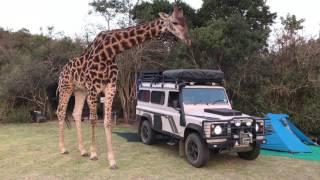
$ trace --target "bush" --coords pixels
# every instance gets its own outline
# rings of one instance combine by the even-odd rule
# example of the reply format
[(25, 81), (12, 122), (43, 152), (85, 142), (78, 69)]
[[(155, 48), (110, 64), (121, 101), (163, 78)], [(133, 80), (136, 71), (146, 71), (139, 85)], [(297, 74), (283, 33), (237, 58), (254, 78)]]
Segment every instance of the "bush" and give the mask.
[(320, 97), (319, 97), (316, 96), (306, 100), (304, 103), (304, 105), (300, 113), (296, 115), (296, 124), (305, 132), (310, 135), (313, 135), (320, 136), (320, 110), (319, 112), (320, 106)]
[(8, 112), (3, 120), (3, 122), (14, 123), (28, 123), (32, 122), (32, 121), (29, 110), (26, 107), (22, 106), (16, 109), (13, 109)]
[(0, 122), (3, 120), (5, 112), (4, 113), (4, 109), (0, 104)]

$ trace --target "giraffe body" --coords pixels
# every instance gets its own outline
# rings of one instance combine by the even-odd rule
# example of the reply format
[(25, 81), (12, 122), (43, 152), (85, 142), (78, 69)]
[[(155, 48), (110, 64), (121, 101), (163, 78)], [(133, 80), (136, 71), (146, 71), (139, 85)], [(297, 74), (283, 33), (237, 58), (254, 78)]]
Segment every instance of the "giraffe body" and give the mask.
[[(91, 137), (90, 160), (97, 160), (97, 156), (95, 138), (95, 128), (97, 117), (97, 97), (102, 91), (105, 95), (104, 109), (105, 115), (104, 120), (104, 124), (107, 142), (108, 157), (110, 168), (117, 168), (112, 146), (111, 129), (111, 111), (112, 104), (116, 91), (116, 84), (118, 72), (118, 68), (116, 62), (116, 55), (132, 47), (142, 43), (167, 31), (171, 32), (188, 44), (191, 44), (183, 17), (182, 10), (175, 8), (172, 16), (161, 14), (159, 19), (132, 27), (110, 31), (104, 31), (97, 35), (93, 42), (88, 46), (80, 57), (73, 58), (64, 66), (59, 78), (58, 93), (59, 91), (59, 103), (57, 113), (59, 124), (59, 145), (61, 154), (66, 154), (69, 152), (65, 149), (64, 140), (64, 134), (63, 132), (67, 106), (70, 97), (74, 92), (75, 98), (75, 107), (72, 115), (75, 121), (78, 138), (79, 149), (82, 156), (87, 156), (88, 154), (84, 147), (83, 143), (81, 127), (81, 120), (82, 110), (86, 99), (90, 110), (91, 132)], [(169, 23), (174, 20), (174, 23)]]

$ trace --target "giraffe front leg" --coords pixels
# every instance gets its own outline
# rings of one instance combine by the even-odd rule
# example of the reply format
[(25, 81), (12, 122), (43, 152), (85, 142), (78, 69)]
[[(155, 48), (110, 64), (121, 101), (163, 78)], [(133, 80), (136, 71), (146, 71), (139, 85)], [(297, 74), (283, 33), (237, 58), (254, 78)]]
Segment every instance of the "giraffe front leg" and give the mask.
[(66, 150), (64, 142), (64, 120), (60, 120), (60, 117), (59, 120), (59, 143), (60, 153), (63, 154), (68, 154), (70, 153)]
[(86, 96), (86, 93), (82, 91), (76, 91), (74, 92), (75, 98), (75, 104), (73, 113), (73, 117), (75, 121), (76, 127), (77, 132), (79, 149), (81, 156), (85, 156), (84, 157), (88, 156), (88, 154), (84, 147), (82, 134), (81, 123), (82, 112)]
[(68, 154), (68, 152), (65, 147), (64, 140), (64, 123), (66, 116), (66, 111), (69, 99), (72, 93), (72, 88), (68, 89), (60, 89), (59, 96), (59, 104), (57, 109), (57, 113), (59, 128), (59, 143), (60, 153), (63, 154)]
[(90, 117), (89, 117), (91, 124), (91, 141), (90, 152), (91, 152), (90, 156), (90, 160), (98, 160), (97, 152), (96, 147), (95, 130), (96, 123), (97, 119), (97, 103), (96, 105), (97, 98), (97, 94), (93, 92), (91, 92), (87, 98), (87, 102), (89, 107), (90, 113)]
[(104, 92), (105, 96), (104, 111), (105, 114), (104, 119), (104, 124), (107, 142), (108, 158), (110, 169), (116, 169), (118, 168), (116, 163), (114, 154), (112, 146), (112, 125), (111, 116), (113, 99), (115, 95), (116, 88), (115, 84), (108, 84)]

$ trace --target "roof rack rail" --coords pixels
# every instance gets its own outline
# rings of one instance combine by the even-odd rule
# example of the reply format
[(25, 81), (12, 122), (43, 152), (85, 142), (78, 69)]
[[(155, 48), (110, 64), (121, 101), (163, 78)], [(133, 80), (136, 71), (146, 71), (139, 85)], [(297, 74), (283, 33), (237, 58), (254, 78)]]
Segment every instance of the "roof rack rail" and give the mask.
[(139, 78), (140, 82), (162, 83), (192, 83), (200, 84), (211, 83), (216, 83), (221, 84), (224, 78), (224, 73), (220, 70), (198, 69), (172, 69), (174, 70), (158, 71), (146, 71), (142, 72)]

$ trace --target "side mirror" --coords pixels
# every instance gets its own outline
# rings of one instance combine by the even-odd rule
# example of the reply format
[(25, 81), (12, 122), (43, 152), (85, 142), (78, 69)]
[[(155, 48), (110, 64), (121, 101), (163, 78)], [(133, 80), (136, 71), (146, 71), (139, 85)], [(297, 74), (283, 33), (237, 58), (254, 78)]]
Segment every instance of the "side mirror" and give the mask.
[(181, 112), (181, 108), (177, 107), (174, 108), (174, 109), (180, 112)]
[(173, 108), (176, 108), (174, 109), (179, 108), (179, 104), (178, 100), (173, 100), (172, 103)]

